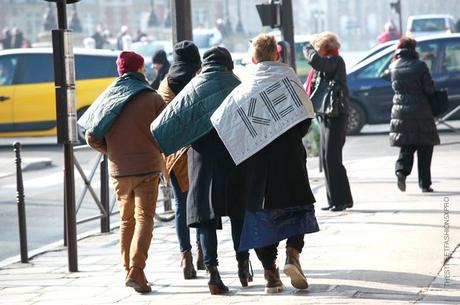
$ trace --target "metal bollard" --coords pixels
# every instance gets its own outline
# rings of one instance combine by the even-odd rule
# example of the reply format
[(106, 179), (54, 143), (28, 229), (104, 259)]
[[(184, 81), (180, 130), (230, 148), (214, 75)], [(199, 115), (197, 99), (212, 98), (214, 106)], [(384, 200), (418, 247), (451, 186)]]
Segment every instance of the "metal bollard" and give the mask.
[(21, 263), (28, 263), (29, 261), (28, 257), (27, 240), (26, 220), (25, 209), (24, 192), (22, 171), (21, 162), (21, 154), (20, 156), (21, 148), (21, 144), (18, 142), (14, 142), (13, 145), (15, 154), (16, 172), (17, 189), (17, 193), (16, 200), (17, 198), (18, 216), (19, 231), (20, 243), (20, 247)]
[(105, 210), (105, 215), (101, 219), (101, 232), (104, 233), (110, 232), (110, 214), (109, 191), (108, 167), (107, 155), (104, 155), (102, 160), (100, 164), (100, 196), (101, 204)]

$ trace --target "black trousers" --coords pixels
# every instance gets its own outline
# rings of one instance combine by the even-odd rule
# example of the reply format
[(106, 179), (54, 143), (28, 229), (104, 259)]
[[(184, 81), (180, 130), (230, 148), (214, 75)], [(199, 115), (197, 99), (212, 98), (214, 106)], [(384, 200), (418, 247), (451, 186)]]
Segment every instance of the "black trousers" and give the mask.
[(321, 148), (321, 153), (323, 169), (325, 174), (326, 182), (327, 199), (329, 206), (340, 206), (352, 204), (353, 200), (348, 179), (346, 170), (342, 162), (342, 150), (345, 143), (346, 133), (347, 115), (341, 115), (336, 118), (325, 118), (320, 120)]
[(433, 145), (408, 145), (404, 146), (401, 146), (399, 156), (396, 162), (395, 172), (401, 171), (406, 177), (410, 174), (412, 170), (414, 159), (414, 153), (417, 152), (418, 170), (418, 179), (420, 188), (426, 188), (430, 187), (432, 183), (431, 178), (431, 163), (433, 151)]
[[(260, 248), (256, 248), (255, 251), (264, 268), (264, 269), (268, 269), (272, 267), (275, 260), (276, 260), (278, 252), (277, 248), (280, 243), (275, 244)], [(291, 247), (295, 249), (300, 253), (301, 253), (304, 246), (304, 234), (296, 235), (288, 238), (286, 243), (286, 247)]]

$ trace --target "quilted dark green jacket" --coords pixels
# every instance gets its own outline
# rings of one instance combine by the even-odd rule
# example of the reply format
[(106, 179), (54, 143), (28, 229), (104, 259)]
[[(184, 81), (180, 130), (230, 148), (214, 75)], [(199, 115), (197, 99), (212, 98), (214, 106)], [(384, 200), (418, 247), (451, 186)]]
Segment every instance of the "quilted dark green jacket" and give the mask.
[(213, 113), (231, 91), (240, 84), (240, 80), (229, 70), (224, 66), (212, 64), (204, 64), (201, 73), (192, 79), (177, 96), (173, 99), (156, 119), (151, 123), (151, 132), (159, 144), (163, 152), (168, 155), (177, 151), (181, 148), (191, 144), (209, 132), (213, 129), (210, 118)]
[(91, 132), (93, 136), (99, 139), (103, 139), (105, 135), (112, 125), (115, 120), (121, 112), (124, 105), (140, 93), (147, 90), (150, 91), (154, 91), (147, 81), (143, 74), (136, 72), (129, 72), (118, 78), (110, 85), (104, 91), (91, 105), (78, 121), (78, 125), (82, 127), (87, 131)]

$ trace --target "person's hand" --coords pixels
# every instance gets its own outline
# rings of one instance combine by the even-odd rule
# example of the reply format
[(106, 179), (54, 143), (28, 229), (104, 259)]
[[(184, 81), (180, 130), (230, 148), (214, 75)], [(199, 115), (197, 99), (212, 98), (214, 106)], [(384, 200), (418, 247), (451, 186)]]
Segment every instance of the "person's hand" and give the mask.
[(312, 44), (310, 43), (312, 42), (307, 42), (304, 47), (304, 49), (309, 48), (313, 48)]

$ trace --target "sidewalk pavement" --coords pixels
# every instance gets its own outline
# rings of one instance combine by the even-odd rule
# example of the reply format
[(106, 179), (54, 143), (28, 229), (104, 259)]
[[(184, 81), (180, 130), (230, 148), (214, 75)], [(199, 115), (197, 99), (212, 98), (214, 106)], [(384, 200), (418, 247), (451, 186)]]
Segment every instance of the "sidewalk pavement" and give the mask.
[[(207, 287), (207, 274), (199, 270), (197, 280), (183, 280), (179, 264), (180, 257), (173, 223), (155, 227), (145, 274), (152, 284), (153, 293), (141, 295), (124, 286), (124, 274), (121, 269), (118, 245), (118, 232), (91, 236), (78, 242), (79, 273), (68, 273), (66, 248), (60, 247), (34, 257), (29, 264), (12, 264), (0, 269), (0, 304), (42, 305), (107, 304), (191, 304), (427, 304), (460, 304), (460, 208), (459, 145), (435, 152), (432, 168), (434, 194), (421, 194), (417, 184), (416, 171), (407, 180), (407, 193), (398, 192), (393, 172), (395, 157), (380, 157), (346, 162), (355, 201), (354, 209), (337, 213), (319, 210), (325, 203), (325, 192), (322, 175), (315, 169), (309, 172), (315, 190), (317, 213), (321, 232), (305, 236), (306, 247), (300, 257), (311, 287), (303, 292), (292, 288), (287, 277), (283, 275), (282, 280), (286, 287), (283, 293), (276, 295), (264, 295), (263, 269), (252, 250), (251, 257), (255, 275), (248, 288), (241, 289), (237, 275), (237, 265), (234, 257), (228, 218), (224, 223), (224, 229), (218, 233), (219, 243), (219, 268), (224, 282), (230, 287), (230, 294), (222, 296), (210, 296)], [(278, 264), (282, 270), (285, 257), (283, 241), (279, 248)]]

